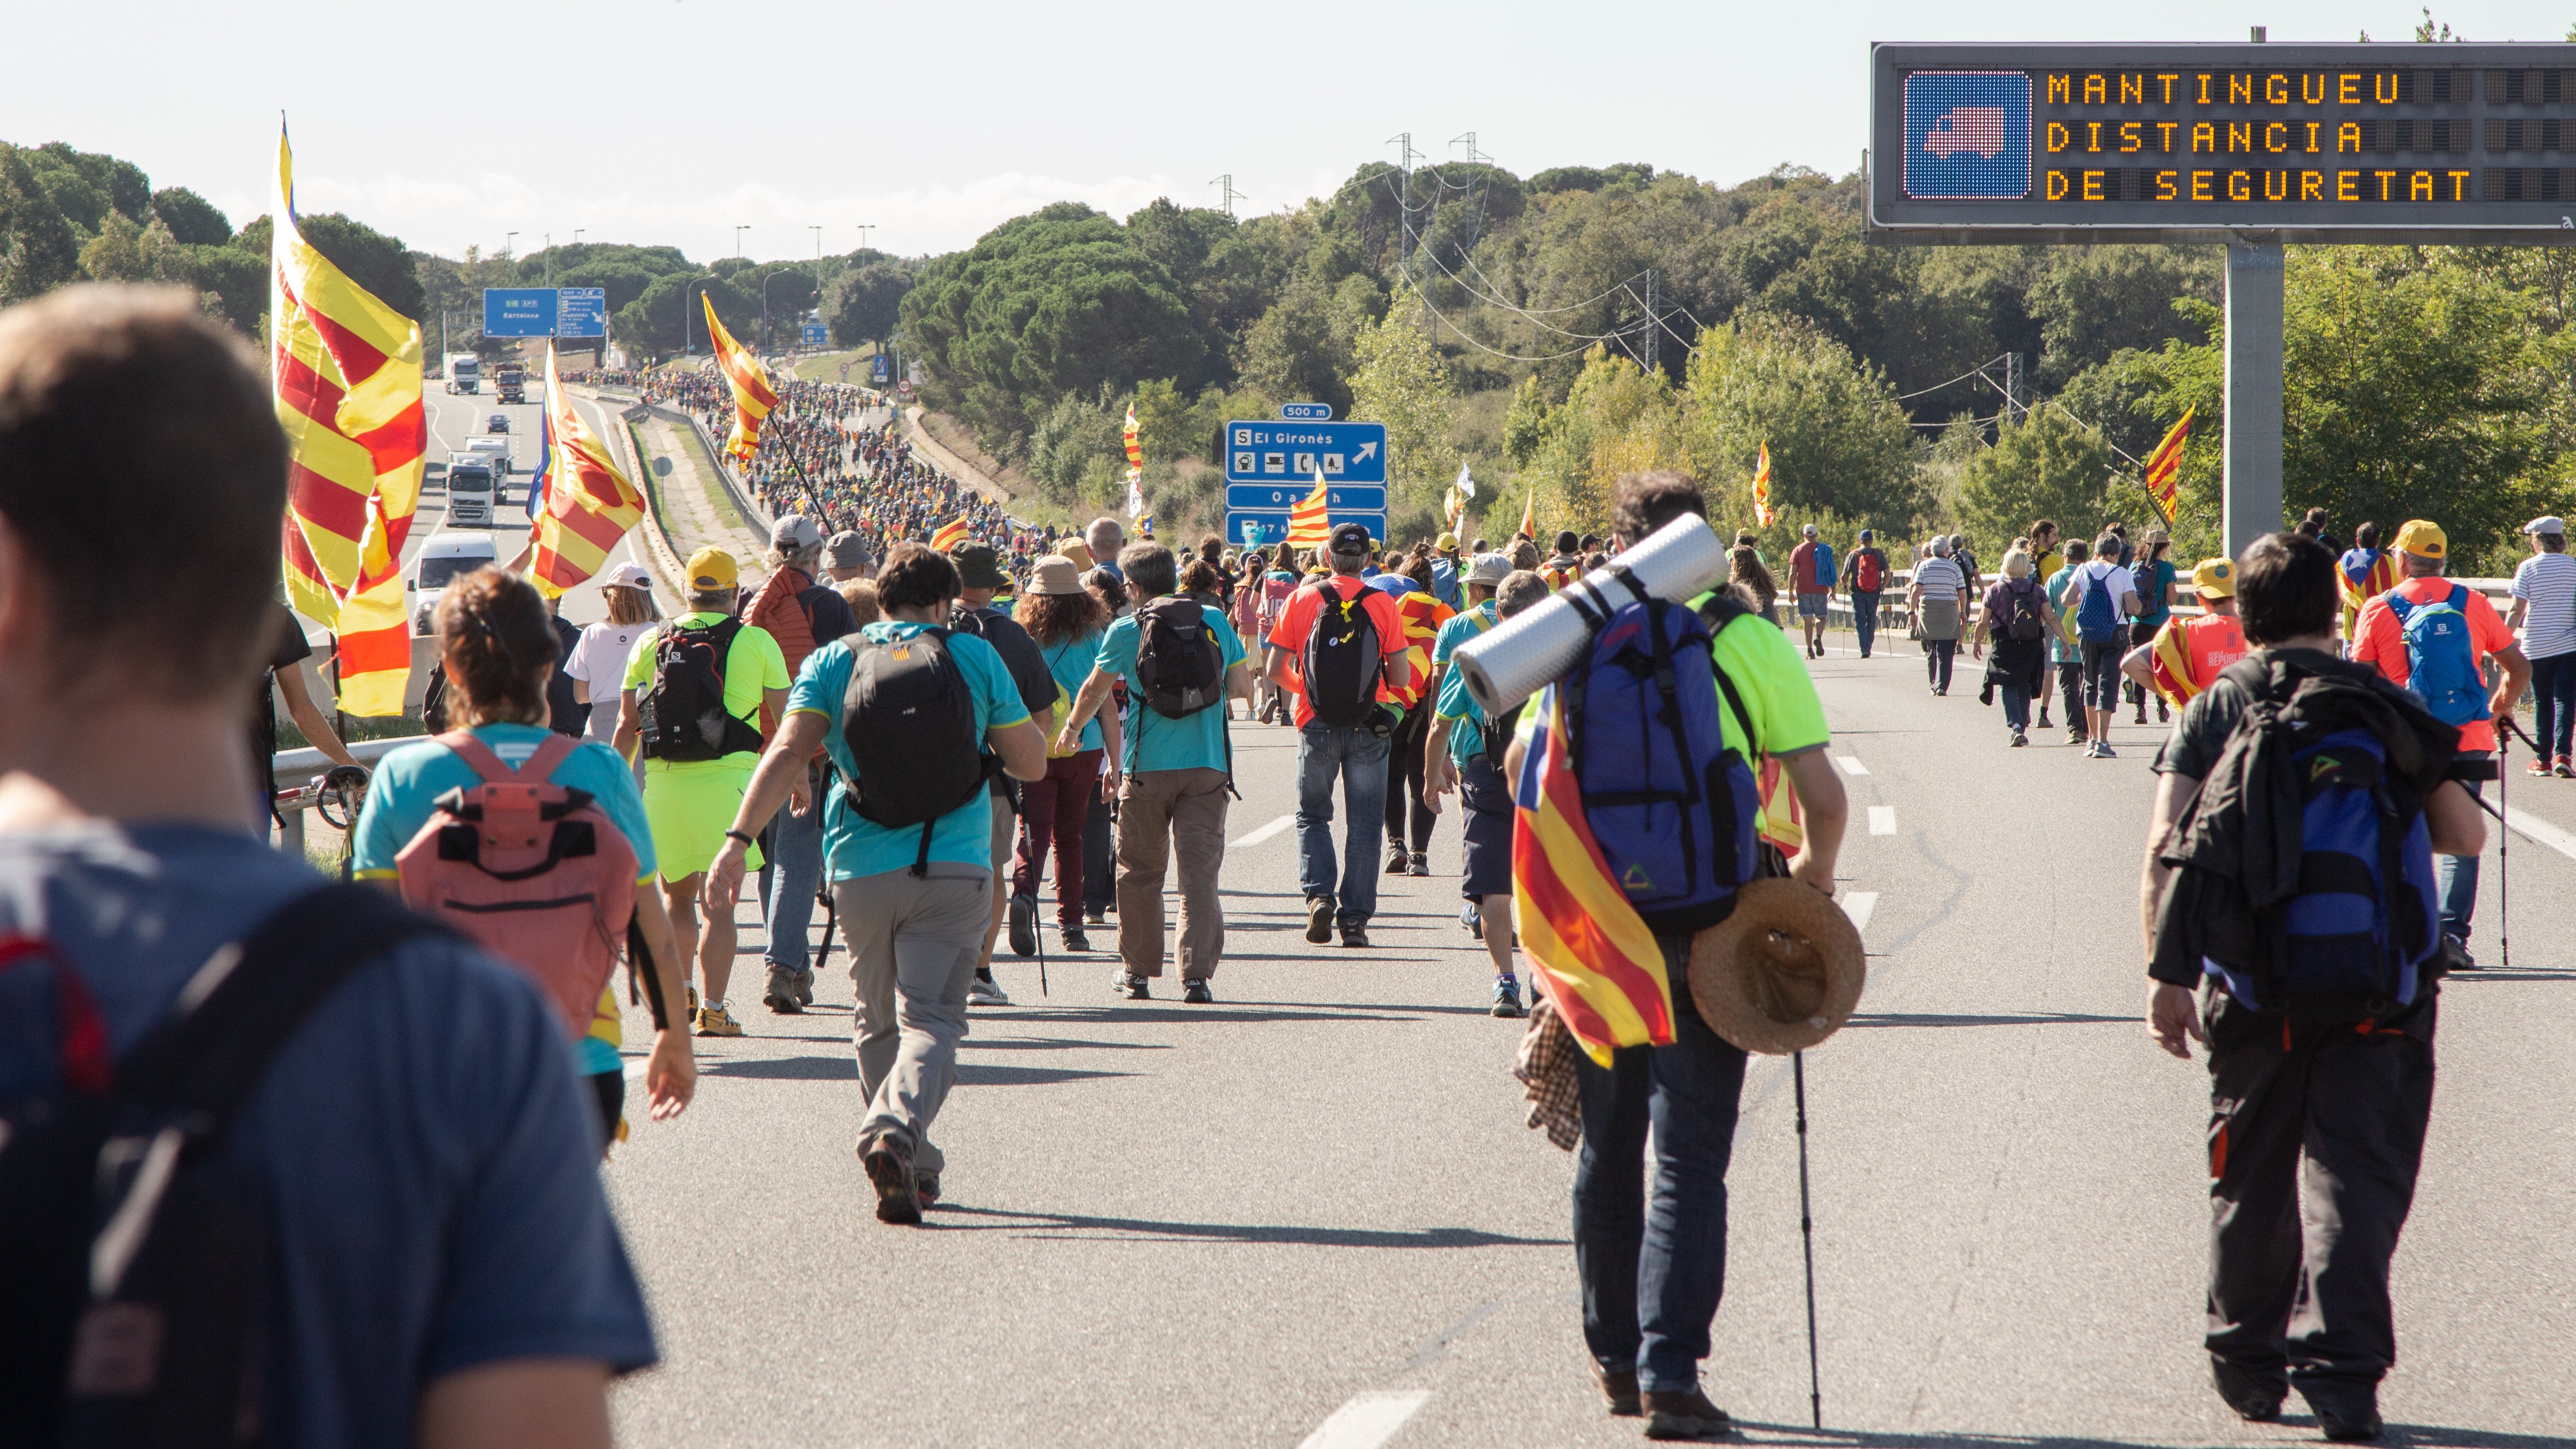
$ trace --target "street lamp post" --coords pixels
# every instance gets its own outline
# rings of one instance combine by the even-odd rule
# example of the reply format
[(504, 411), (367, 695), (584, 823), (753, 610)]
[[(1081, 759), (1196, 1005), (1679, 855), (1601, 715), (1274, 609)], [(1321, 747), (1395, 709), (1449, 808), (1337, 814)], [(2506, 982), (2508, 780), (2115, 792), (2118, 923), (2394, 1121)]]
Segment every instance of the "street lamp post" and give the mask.
[(504, 259), (514, 259), (513, 245), (514, 239), (517, 234), (515, 230), (505, 232), (505, 245), (502, 255)]
[(734, 227), (737, 248), (736, 255), (738, 259), (742, 256), (741, 241), (741, 232), (752, 228), (750, 224), (741, 224)]

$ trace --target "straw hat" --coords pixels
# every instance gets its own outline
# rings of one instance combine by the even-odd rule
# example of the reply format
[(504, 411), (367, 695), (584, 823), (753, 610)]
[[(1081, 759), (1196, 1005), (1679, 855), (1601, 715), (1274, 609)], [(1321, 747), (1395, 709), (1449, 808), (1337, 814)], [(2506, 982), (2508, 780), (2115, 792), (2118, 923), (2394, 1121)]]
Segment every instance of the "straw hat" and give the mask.
[(1036, 560), (1031, 571), (1029, 592), (1034, 595), (1071, 595), (1083, 592), (1078, 570), (1072, 560), (1061, 555), (1047, 555)]
[(1841, 1027), (1856, 1007), (1865, 979), (1865, 955), (1859, 932), (1831, 897), (1793, 880), (1766, 877), (1743, 886), (1728, 919), (1695, 934), (1687, 973), (1692, 1002), (1704, 1022), (1721, 1038), (1750, 1053), (1785, 1055), (1815, 1046)]
[(1097, 565), (1086, 543), (1078, 538), (1067, 538), (1056, 545), (1056, 554), (1073, 562), (1079, 572), (1088, 572)]

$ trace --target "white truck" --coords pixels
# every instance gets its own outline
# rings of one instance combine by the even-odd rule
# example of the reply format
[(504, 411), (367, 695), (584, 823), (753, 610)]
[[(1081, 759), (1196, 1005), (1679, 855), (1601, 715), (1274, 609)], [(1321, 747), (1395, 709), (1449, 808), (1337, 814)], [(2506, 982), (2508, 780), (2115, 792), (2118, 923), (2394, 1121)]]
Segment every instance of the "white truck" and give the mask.
[(447, 523), (453, 526), (491, 526), (495, 521), (495, 511), (500, 504), (506, 460), (497, 460), (488, 451), (450, 452), (445, 470)]
[(446, 373), (446, 393), (453, 395), (460, 394), (479, 395), (481, 372), (479, 356), (474, 353), (449, 353), (445, 359)]
[(415, 635), (433, 634), (432, 617), (444, 589), (456, 578), (495, 561), (496, 551), (492, 538), (484, 533), (461, 534), (441, 531), (424, 540), (406, 587), (412, 593), (411, 610)]

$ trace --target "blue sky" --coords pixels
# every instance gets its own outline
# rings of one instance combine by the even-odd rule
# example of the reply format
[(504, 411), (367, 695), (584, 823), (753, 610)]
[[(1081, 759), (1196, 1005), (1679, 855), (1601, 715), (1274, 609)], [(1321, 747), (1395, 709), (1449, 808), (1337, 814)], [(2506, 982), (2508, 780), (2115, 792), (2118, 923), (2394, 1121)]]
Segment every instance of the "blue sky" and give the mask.
[[(1730, 184), (1787, 161), (1840, 174), (1857, 165), (1865, 133), (1871, 41), (2240, 41), (2259, 22), (2275, 41), (2405, 40), (2418, 7), (2393, 3), (2109, 6), (2003, 0), (1974, 4), (1405, 3), (1219, 4), (835, 4), (801, 0), (530, 0), (444, 7), (160, 0), (47, 6), (11, 20), (17, 61), (0, 93), (0, 137), (24, 145), (58, 139), (136, 160), (158, 185), (190, 185), (242, 221), (265, 210), (272, 131), (281, 107), (293, 121), (304, 208), (347, 211), (434, 252), (573, 240), (676, 243), (701, 260), (742, 250), (757, 257), (803, 256), (855, 247), (870, 222), (872, 244), (907, 253), (956, 249), (1004, 218), (1069, 198), (1121, 215), (1158, 196), (1214, 205), (1212, 178), (1230, 173), (1249, 213), (1277, 210), (1330, 190), (1363, 161), (1395, 158), (1398, 132), (1434, 160), (1464, 155), (1464, 133), (1498, 164), (1524, 175), (1555, 165), (1642, 161)], [(2560, 39), (2571, 17), (2531, 3), (2436, 6), (2455, 30), (2479, 41)]]

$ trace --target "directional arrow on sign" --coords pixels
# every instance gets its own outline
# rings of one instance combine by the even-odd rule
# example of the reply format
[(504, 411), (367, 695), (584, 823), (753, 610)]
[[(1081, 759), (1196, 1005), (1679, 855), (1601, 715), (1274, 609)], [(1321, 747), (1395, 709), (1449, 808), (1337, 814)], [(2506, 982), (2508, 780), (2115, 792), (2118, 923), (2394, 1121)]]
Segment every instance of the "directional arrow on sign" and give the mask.
[(1368, 442), (1361, 445), (1356, 451), (1355, 459), (1363, 461), (1372, 457), (1376, 452), (1378, 445), (1374, 442)]

